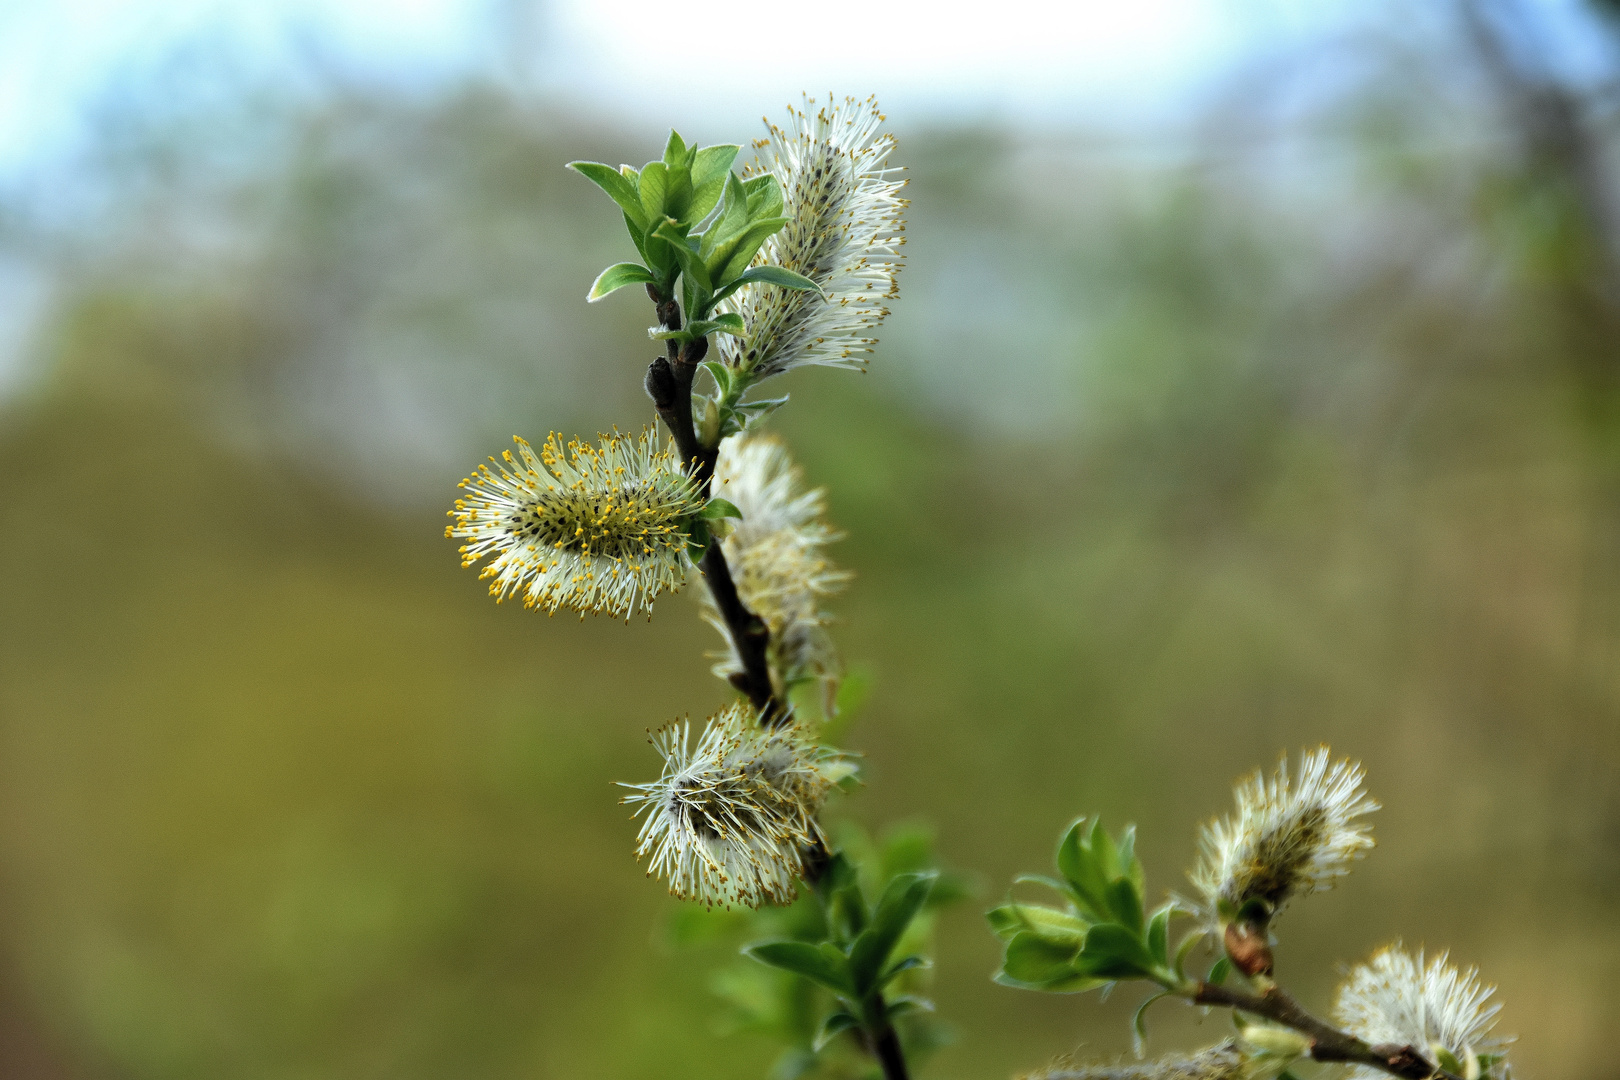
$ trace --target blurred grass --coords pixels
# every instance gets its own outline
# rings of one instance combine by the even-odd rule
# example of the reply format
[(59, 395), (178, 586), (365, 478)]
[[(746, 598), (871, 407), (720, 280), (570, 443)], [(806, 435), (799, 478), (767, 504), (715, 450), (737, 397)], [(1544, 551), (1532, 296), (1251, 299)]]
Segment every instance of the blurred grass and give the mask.
[[(440, 532), (455, 478), (513, 431), (639, 423), (640, 312), (578, 302), (595, 264), (615, 258), (609, 214), (555, 181), (570, 156), (635, 159), (618, 134), (546, 129), (474, 95), (412, 113), (361, 100), (319, 115), (283, 170), (247, 188), (260, 232), (220, 254), (180, 242), (122, 248), (67, 273), (40, 335), (50, 374), (0, 427), (0, 972), (3, 995), (60, 1052), (61, 1074), (95, 1078), (759, 1077), (776, 1052), (758, 1038), (715, 1035), (705, 953), (661, 945), (672, 902), (630, 860), (634, 831), (609, 784), (655, 771), (644, 729), (725, 700), (702, 655), (713, 645), (690, 597), (662, 601), (651, 623), (551, 620), (491, 603)], [(833, 811), (872, 824), (919, 816), (937, 823), (944, 859), (979, 876), (990, 904), (1016, 872), (1046, 870), (1060, 829), (1081, 812), (1139, 824), (1151, 893), (1181, 886), (1199, 820), (1225, 810), (1233, 777), (1322, 740), (1368, 764), (1380, 847), (1344, 887), (1284, 915), (1279, 963), (1308, 1002), (1325, 1007), (1339, 966), (1396, 937), (1453, 952), (1499, 984), (1525, 1076), (1608, 1076), (1620, 855), (1620, 525), (1612, 387), (1591, 374), (1612, 361), (1614, 334), (1579, 304), (1568, 252), (1549, 240), (1536, 260), (1490, 237), (1564, 235), (1511, 205), (1457, 218), (1454, 192), (1424, 179), (1356, 212), (1383, 229), (1349, 254), (1300, 231), (1237, 181), (1117, 176), (1059, 218), (996, 159), (1009, 144), (981, 132), (910, 140), (916, 203), (906, 297), (871, 376), (800, 373), (778, 425), (849, 535), (836, 556), (859, 576), (837, 607), (845, 657), (874, 671), (876, 689), (850, 740), (867, 758), (868, 787)], [(973, 904), (942, 916), (937, 998), (962, 1038), (925, 1068), (926, 1076), (1007, 1076), (1074, 1048), (1124, 1053), (1130, 1002), (1022, 994), (989, 984), (998, 948)], [(1153, 1015), (1159, 1046), (1220, 1037), (1220, 1022), (1166, 1005)]]

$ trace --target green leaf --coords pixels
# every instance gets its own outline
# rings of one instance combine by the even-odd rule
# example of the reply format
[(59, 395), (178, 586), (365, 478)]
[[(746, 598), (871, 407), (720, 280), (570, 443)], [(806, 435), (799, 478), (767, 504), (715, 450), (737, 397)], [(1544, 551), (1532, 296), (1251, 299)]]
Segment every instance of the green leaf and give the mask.
[(749, 218), (757, 218), (781, 216), (784, 206), (784, 200), (778, 180), (773, 174), (763, 173), (742, 182), (742, 186)]
[(691, 170), (693, 195), (683, 220), (690, 224), (702, 221), (718, 204), (726, 185), (726, 178), (740, 149), (738, 145), (720, 144), (699, 149), (696, 153)]
[(1063, 944), (1037, 934), (1026, 931), (1014, 935), (1006, 945), (1001, 973), (1018, 985), (1034, 988), (1045, 988), (1052, 984), (1085, 974), (1076, 970), (1075, 963), (1079, 950), (1071, 944)]
[(1205, 931), (1200, 929), (1190, 932), (1178, 946), (1174, 960), (1174, 972), (1178, 980), (1186, 981), (1185, 964), (1192, 951), (1205, 935)]
[(1076, 973), (1064, 978), (1041, 984), (1028, 983), (1010, 976), (1004, 971), (998, 971), (992, 977), (992, 982), (1010, 988), (1067, 994), (1082, 993), (1101, 988), (1105, 991), (1114, 984), (1110, 981)]
[(930, 1012), (935, 1011), (935, 1004), (929, 999), (914, 995), (900, 995), (885, 1003), (885, 1009), (886, 1017), (890, 1019), (916, 1011)]
[(919, 955), (909, 955), (897, 961), (884, 970), (877, 981), (880, 986), (885, 985), (899, 975), (910, 970), (926, 970), (932, 967), (932, 961), (927, 957)]
[(859, 1026), (859, 1018), (846, 1011), (841, 1010), (833, 1013), (825, 1019), (813, 1040), (812, 1047), (818, 1053), (839, 1034)]
[[(1103, 827), (1099, 816), (1094, 822), (1090, 831), (1089, 844), (1092, 854), (1092, 861), (1097, 867), (1104, 881), (1111, 882), (1124, 875), (1118, 849)], [(1134, 835), (1128, 828), (1122, 838), (1130, 841), (1134, 847)]]
[[(653, 236), (666, 241), (669, 245), (682, 270), (693, 284), (702, 290), (706, 302), (712, 286), (707, 268), (687, 234), (686, 228), (675, 221), (666, 218), (653, 232)], [(706, 307), (700, 310), (688, 304), (687, 316), (701, 318), (706, 312)]]
[(771, 217), (754, 220), (739, 234), (716, 245), (706, 261), (711, 277), (717, 288), (736, 280), (747, 268), (763, 242), (787, 225), (788, 218), (782, 217)]
[(717, 391), (722, 398), (730, 396), (733, 385), (733, 370), (719, 360), (705, 360), (699, 366), (702, 370), (706, 371), (715, 382)]
[(1133, 882), (1127, 877), (1121, 877), (1109, 884), (1107, 896), (1110, 910), (1117, 921), (1139, 937), (1142, 933), (1144, 922), (1143, 902)]
[(1169, 968), (1168, 941), (1169, 922), (1175, 906), (1167, 904), (1155, 912), (1148, 925), (1146, 939), (1148, 951), (1157, 965)]
[(792, 290), (812, 292), (825, 296), (824, 290), (814, 281), (803, 275), (782, 267), (773, 265), (763, 265), (748, 268), (737, 280), (744, 284), (759, 283), (769, 284)]
[(699, 513), (701, 517), (708, 520), (716, 520), (724, 518), (733, 518), (742, 519), (742, 512), (732, 503), (722, 498), (711, 498)]
[(868, 920), (868, 913), (860, 887), (858, 870), (845, 852), (839, 849), (833, 856), (814, 887), (829, 915), (835, 933), (846, 932), (849, 939), (857, 936), (864, 928)]
[(1073, 895), (1096, 921), (1106, 921), (1110, 916), (1106, 895), (1107, 881), (1095, 858), (1095, 848), (1083, 841), (1087, 819), (1081, 818), (1072, 825), (1060, 843), (1057, 858), (1058, 870), (1068, 882)]
[(858, 992), (864, 995), (875, 985), (877, 976), (902, 935), (925, 903), (936, 876), (932, 873), (898, 875), (891, 879), (879, 901), (871, 922), (852, 944), (850, 955), (850, 969)]
[(1204, 981), (1211, 985), (1217, 986), (1223, 984), (1232, 971), (1232, 964), (1228, 957), (1222, 956), (1211, 967)]
[(839, 994), (850, 995), (853, 991), (847, 962), (833, 947), (831, 955), (823, 948), (802, 941), (778, 941), (760, 943), (748, 946), (742, 950), (743, 954), (762, 963), (798, 974)]
[(1082, 944), (1090, 924), (1071, 913), (1043, 905), (1009, 902), (986, 913), (995, 934), (1005, 939), (1020, 931), (1026, 931), (1050, 938), (1055, 941), (1071, 942), (1076, 947)]
[(606, 164), (576, 160), (566, 165), (595, 183), (619, 205), (629, 219), (639, 228), (645, 231), (651, 218), (645, 212), (642, 199), (638, 189), (638, 179), (626, 176)]
[(686, 519), (688, 523), (686, 530), (688, 538), (687, 551), (688, 558), (695, 565), (700, 563), (707, 551), (711, 535), (706, 522), (700, 517)]
[(764, 265), (749, 267), (740, 275), (715, 292), (715, 302), (724, 299), (745, 285), (756, 283), (770, 284), (789, 289), (814, 292), (826, 299), (826, 295), (813, 280), (779, 266)]
[(588, 302), (595, 302), (623, 287), (634, 284), (654, 283), (655, 278), (651, 271), (638, 263), (619, 263), (605, 269), (594, 282), (587, 297)]
[(1145, 1056), (1147, 1036), (1146, 1022), (1146, 1014), (1148, 1009), (1154, 1002), (1170, 995), (1172, 991), (1164, 990), (1150, 996), (1144, 1000), (1134, 1013), (1132, 1022), (1133, 1038), (1133, 1049), (1136, 1057), (1140, 1059)]
[(745, 330), (745, 326), (741, 315), (734, 313), (724, 313), (713, 319), (699, 319), (688, 324), (687, 331), (692, 338), (703, 336), (714, 333), (725, 333), (743, 337)]
[(1141, 939), (1127, 928), (1115, 923), (1100, 923), (1089, 930), (1077, 961), (1077, 969), (1096, 978), (1115, 979), (1150, 977), (1154, 965)]
[(667, 216), (665, 209), (668, 190), (668, 168), (662, 161), (654, 161), (645, 166), (640, 173), (639, 193), (641, 212), (644, 220), (650, 223), (658, 221)]
[(690, 164), (687, 146), (678, 132), (672, 129), (667, 140), (662, 160), (664, 165), (669, 169), (684, 168), (689, 168)]
[(1014, 879), (1014, 884), (1039, 884), (1055, 890), (1066, 898), (1071, 895), (1072, 889), (1067, 883), (1044, 875), (1029, 873), (1018, 874)]
[(1118, 849), (1118, 859), (1119, 865), (1117, 873), (1123, 874), (1133, 882), (1139, 895), (1145, 895), (1145, 883), (1144, 872), (1141, 862), (1135, 855), (1134, 848), (1136, 836), (1135, 825), (1127, 825), (1122, 834)]

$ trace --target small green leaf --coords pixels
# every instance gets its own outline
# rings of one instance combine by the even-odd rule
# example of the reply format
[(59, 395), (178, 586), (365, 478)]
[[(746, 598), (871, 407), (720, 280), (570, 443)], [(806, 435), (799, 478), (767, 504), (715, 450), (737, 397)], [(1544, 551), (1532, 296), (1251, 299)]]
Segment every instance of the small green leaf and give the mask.
[(1004, 971), (999, 971), (992, 976), (992, 981), (1000, 985), (1017, 989), (1032, 990), (1049, 993), (1075, 994), (1100, 989), (1106, 994), (1108, 988), (1114, 985), (1111, 981), (1096, 978), (1078, 973), (1041, 984), (1033, 984), (1011, 977)]
[(706, 521), (699, 517), (686, 519), (687, 523), (686, 531), (688, 536), (687, 553), (689, 559), (695, 565), (701, 562), (707, 551), (711, 535)]
[(890, 1019), (916, 1011), (930, 1012), (935, 1011), (935, 1004), (929, 999), (914, 995), (901, 995), (885, 1002), (885, 1009), (886, 1017)]
[(722, 287), (738, 278), (748, 267), (758, 250), (768, 238), (782, 229), (788, 222), (787, 217), (771, 217), (751, 221), (746, 228), (733, 237), (717, 244), (706, 260), (715, 287)]
[(1133, 1038), (1133, 1049), (1136, 1057), (1140, 1059), (1145, 1056), (1147, 1039), (1146, 1014), (1148, 1009), (1154, 1002), (1170, 995), (1171, 991), (1163, 990), (1147, 998), (1135, 1011), (1132, 1022)]
[(705, 360), (698, 366), (710, 375), (716, 384), (716, 388), (721, 398), (730, 397), (733, 385), (733, 370), (719, 360)]
[(1174, 972), (1178, 980), (1185, 981), (1187, 977), (1185, 970), (1186, 962), (1192, 951), (1205, 935), (1205, 930), (1198, 929), (1189, 933), (1178, 946), (1174, 960)]
[(927, 957), (919, 955), (909, 955), (897, 961), (884, 970), (878, 980), (880, 986), (885, 985), (899, 975), (910, 970), (926, 970), (932, 967), (932, 961)]
[(932, 873), (896, 875), (888, 884), (870, 923), (853, 943), (850, 954), (850, 969), (858, 992), (864, 995), (875, 984), (877, 976), (902, 935), (925, 902), (936, 876)]
[(1014, 935), (1006, 946), (1001, 973), (1019, 985), (1034, 988), (1042, 988), (1084, 973), (1076, 971), (1075, 963), (1079, 950), (1072, 945), (1064, 944), (1025, 930)]
[(733, 518), (742, 519), (742, 512), (732, 503), (722, 498), (711, 498), (699, 513), (701, 517), (708, 520), (716, 520), (724, 518)]
[(1168, 942), (1168, 933), (1171, 914), (1175, 910), (1174, 905), (1165, 905), (1155, 912), (1147, 927), (1146, 940), (1148, 951), (1157, 966), (1169, 967)]
[(651, 271), (638, 263), (619, 263), (605, 269), (594, 282), (587, 297), (588, 302), (595, 302), (621, 288), (629, 285), (651, 283), (656, 279)]
[(740, 148), (736, 145), (722, 144), (702, 148), (696, 152), (691, 171), (693, 195), (683, 220), (694, 225), (708, 216), (718, 204), (726, 184), (726, 177)]
[(1077, 961), (1077, 968), (1087, 974), (1098, 978), (1115, 979), (1150, 977), (1154, 964), (1139, 936), (1125, 927), (1115, 923), (1100, 923), (1090, 929)]
[(1138, 936), (1142, 934), (1144, 923), (1143, 902), (1133, 882), (1128, 877), (1120, 877), (1109, 885), (1107, 892), (1109, 908), (1116, 921)]
[[(1103, 827), (1099, 816), (1094, 822), (1090, 831), (1089, 844), (1092, 854), (1092, 860), (1097, 867), (1104, 881), (1109, 882), (1124, 876), (1118, 848)], [(1121, 837), (1134, 845), (1134, 831), (1128, 828)]]
[(1077, 947), (1082, 944), (1090, 924), (1069, 912), (1042, 905), (1009, 902), (986, 913), (995, 933), (1005, 939), (1023, 930), (1061, 942), (1070, 942)]
[(757, 283), (774, 285), (792, 290), (815, 292), (825, 300), (826, 294), (814, 281), (807, 277), (782, 267), (773, 265), (749, 266), (740, 275), (715, 292), (716, 303), (746, 285)]
[(1055, 890), (1066, 898), (1072, 894), (1072, 888), (1064, 882), (1044, 875), (1029, 873), (1018, 874), (1014, 879), (1014, 884), (1039, 884)]
[(662, 160), (664, 165), (670, 169), (689, 167), (687, 146), (678, 132), (672, 129), (667, 140)]
[(644, 220), (650, 223), (656, 222), (668, 216), (665, 210), (668, 187), (668, 167), (661, 161), (654, 161), (644, 166), (640, 173), (639, 192), (641, 212)]
[(1228, 957), (1222, 956), (1211, 967), (1204, 981), (1210, 985), (1215, 986), (1222, 985), (1232, 971), (1232, 964)]
[[(1106, 896), (1107, 880), (1097, 862), (1095, 848), (1084, 840), (1088, 819), (1081, 818), (1072, 825), (1060, 843), (1057, 858), (1057, 868), (1070, 885), (1069, 889), (1088, 915), (1098, 921), (1105, 921), (1111, 918)], [(1095, 825), (1091, 831), (1094, 837), (1097, 831)]]
[(779, 182), (772, 173), (763, 173), (741, 183), (750, 219), (757, 218), (781, 216), (784, 205), (784, 201)]
[[(707, 268), (687, 235), (685, 226), (671, 219), (665, 219), (653, 232), (653, 236), (668, 243), (683, 272), (687, 275), (689, 282), (702, 289), (706, 304), (708, 294), (713, 290)], [(700, 309), (689, 303), (687, 307), (688, 316), (700, 318), (706, 313), (706, 308)]]
[(745, 335), (745, 325), (741, 315), (734, 313), (724, 313), (713, 319), (700, 319), (689, 323), (686, 329), (692, 338), (704, 336), (714, 333), (725, 333), (740, 337)]
[(638, 178), (625, 175), (609, 166), (598, 162), (577, 161), (568, 163), (568, 167), (595, 183), (617, 203), (632, 222), (644, 231), (650, 219), (644, 209), (642, 199), (638, 189)]
[(859, 1026), (859, 1018), (846, 1011), (841, 1010), (833, 1013), (824, 1020), (813, 1041), (812, 1048), (818, 1053), (839, 1034)]
[(778, 941), (759, 943), (745, 947), (741, 952), (762, 963), (798, 974), (839, 994), (850, 995), (853, 990), (847, 963), (833, 948), (831, 955), (824, 949), (802, 941)]

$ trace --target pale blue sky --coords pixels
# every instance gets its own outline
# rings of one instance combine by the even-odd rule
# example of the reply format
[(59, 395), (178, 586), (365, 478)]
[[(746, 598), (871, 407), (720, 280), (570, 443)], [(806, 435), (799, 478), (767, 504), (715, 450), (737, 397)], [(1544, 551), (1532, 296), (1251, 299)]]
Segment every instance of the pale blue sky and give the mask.
[[(659, 116), (710, 111), (721, 97), (751, 117), (804, 91), (876, 92), (890, 108), (1047, 120), (1057, 114), (1163, 109), (1245, 53), (1321, 30), (1342, 0), (997, 0), (968, 6), (937, 0), (769, 5), (728, 0), (686, 0), (676, 5), (638, 0), (256, 0), (0, 0), (0, 173), (71, 143), (85, 104), (181, 49), (230, 48), (232, 57), (272, 77), (278, 66), (309, 55), (383, 75), (416, 80), (492, 64), (523, 70), (542, 89), (628, 111), (657, 99)], [(672, 10), (698, 52), (716, 61), (672, 74), (664, 34)], [(712, 28), (712, 36), (689, 33), (695, 27)]]
[[(187, 48), (194, 58), (213, 53), (269, 83), (309, 62), (418, 83), (476, 68), (515, 73), (549, 94), (633, 115), (684, 116), (693, 130), (755, 118), (804, 92), (877, 93), (885, 107), (916, 120), (951, 117), (1030, 123), (1130, 121), (1172, 113), (1244, 59), (1285, 51), (1375, 12), (1388, 32), (1450, 7), (1450, 0), (1058, 0), (897, 0), (769, 4), (749, 0), (406, 0), (0, 0), (0, 178), (73, 144), (85, 108)], [(681, 50), (704, 59), (674, 64), (667, 42), (673, 24)], [(1533, 0), (1540, 8), (1567, 12), (1582, 0)]]

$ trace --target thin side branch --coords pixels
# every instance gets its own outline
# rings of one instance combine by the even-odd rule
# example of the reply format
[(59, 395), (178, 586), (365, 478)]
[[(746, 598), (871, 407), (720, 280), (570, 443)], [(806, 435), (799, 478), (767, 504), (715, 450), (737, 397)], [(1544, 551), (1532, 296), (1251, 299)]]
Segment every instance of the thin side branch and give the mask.
[(1353, 1063), (1370, 1066), (1406, 1080), (1463, 1080), (1431, 1063), (1415, 1047), (1390, 1044), (1371, 1045), (1316, 1018), (1302, 1008), (1286, 991), (1274, 986), (1258, 994), (1207, 983), (1198, 983), (1192, 998), (1195, 1004), (1227, 1007), (1274, 1021), (1308, 1036), (1312, 1041), (1310, 1056), (1316, 1061)]
[[(786, 722), (790, 710), (776, 697), (768, 666), (769, 629), (761, 618), (747, 608), (740, 597), (719, 541), (711, 541), (699, 565), (717, 608), (726, 625), (743, 668), (730, 679), (738, 691), (746, 695), (759, 712), (762, 725), (773, 726)], [(705, 500), (709, 499), (719, 447), (706, 447), (698, 440), (692, 416), (692, 383), (709, 346), (706, 338), (699, 338), (678, 347), (671, 341), (667, 357), (657, 357), (648, 368), (645, 385), (660, 417), (674, 438), (677, 450)], [(680, 307), (672, 300), (662, 297), (650, 284), (647, 289), (655, 304), (661, 325), (670, 331), (681, 327)]]

